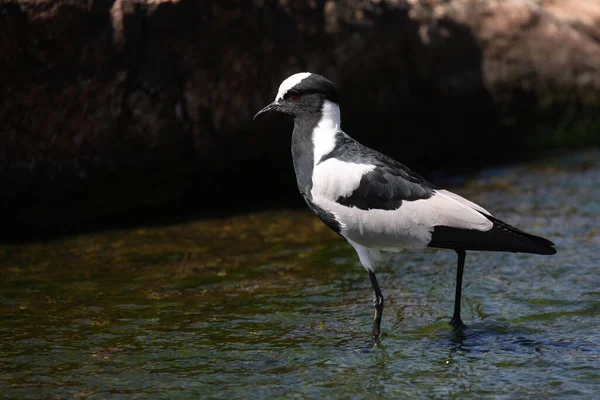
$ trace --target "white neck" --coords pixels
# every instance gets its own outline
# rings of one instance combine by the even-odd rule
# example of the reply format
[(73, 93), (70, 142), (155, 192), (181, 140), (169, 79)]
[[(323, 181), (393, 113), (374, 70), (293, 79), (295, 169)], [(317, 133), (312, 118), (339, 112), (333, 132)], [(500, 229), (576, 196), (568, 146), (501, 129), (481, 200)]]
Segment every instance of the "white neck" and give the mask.
[(318, 124), (314, 130), (312, 139), (314, 147), (314, 163), (315, 167), (323, 156), (331, 152), (335, 147), (336, 142), (335, 137), (340, 130), (341, 120), (339, 105), (336, 103), (326, 100), (323, 105), (321, 110), (322, 116)]

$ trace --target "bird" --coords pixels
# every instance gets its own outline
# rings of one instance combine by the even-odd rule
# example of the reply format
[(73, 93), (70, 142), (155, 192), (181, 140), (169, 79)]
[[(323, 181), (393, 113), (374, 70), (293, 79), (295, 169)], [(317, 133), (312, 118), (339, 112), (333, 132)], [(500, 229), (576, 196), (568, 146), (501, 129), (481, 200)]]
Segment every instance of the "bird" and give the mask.
[(467, 328), (461, 318), (461, 293), (466, 251), (497, 251), (551, 255), (557, 252), (553, 242), (514, 227), (495, 217), (484, 208), (452, 192), (435, 185), (396, 160), (361, 144), (342, 130), (338, 91), (332, 81), (317, 73), (301, 72), (290, 76), (280, 84), (274, 101), (255, 114), (254, 121), (274, 112), (293, 117), (294, 123), (291, 139), (291, 152), (298, 189), (306, 203), (322, 222), (346, 240), (355, 250), (362, 265), (368, 273), (373, 291), (374, 314), (371, 335), (373, 343), (380, 337), (384, 300), (375, 272), (383, 254), (398, 252), (404, 249), (440, 248), (454, 250), (457, 255), (457, 266), (454, 311), (449, 324), (456, 332)]

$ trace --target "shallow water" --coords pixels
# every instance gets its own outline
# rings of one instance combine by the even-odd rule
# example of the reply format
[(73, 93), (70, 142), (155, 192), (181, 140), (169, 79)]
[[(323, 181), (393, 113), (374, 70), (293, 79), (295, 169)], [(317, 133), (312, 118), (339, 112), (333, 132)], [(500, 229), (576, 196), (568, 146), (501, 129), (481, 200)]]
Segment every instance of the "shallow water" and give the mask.
[(453, 190), (479, 203), (505, 221), (555, 241), (559, 252), (554, 256), (474, 252), (467, 253), (463, 295), (463, 319), (469, 327), (461, 334), (454, 333), (447, 324), (452, 312), (456, 255), (445, 250), (407, 251), (396, 255), (377, 272), (387, 302), (382, 325), (383, 337), (376, 348), (369, 345), (372, 311), (369, 279), (350, 246), (322, 225), (309, 211), (279, 211), (162, 227), (102, 232), (46, 242), (0, 246), (0, 396), (8, 398), (164, 398), (244, 399), (249, 398), (594, 398), (600, 390), (600, 152), (594, 151), (527, 164), (487, 170)]

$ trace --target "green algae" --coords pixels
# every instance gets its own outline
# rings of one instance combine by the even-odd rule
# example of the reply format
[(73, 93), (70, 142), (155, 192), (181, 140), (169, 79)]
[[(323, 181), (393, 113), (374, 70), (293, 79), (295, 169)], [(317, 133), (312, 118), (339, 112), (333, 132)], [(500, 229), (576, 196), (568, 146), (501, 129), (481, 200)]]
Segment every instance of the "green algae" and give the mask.
[(600, 266), (598, 262), (600, 210), (600, 152), (592, 151), (569, 156), (549, 158), (531, 164), (487, 170), (455, 190), (481, 204), (504, 220), (555, 241), (560, 252), (554, 257), (476, 252), (467, 254), (462, 316), (469, 327), (463, 334), (454, 334), (447, 325), (452, 309), (455, 255), (447, 251), (403, 252), (389, 259), (377, 272), (386, 300), (382, 339), (376, 348), (369, 345), (371, 306), (369, 281), (351, 248), (308, 211), (274, 211), (173, 225), (106, 231), (35, 243), (0, 246), (0, 389), (6, 398), (399, 398), (516, 398), (547, 397), (591, 398), (599, 390), (600, 324)]

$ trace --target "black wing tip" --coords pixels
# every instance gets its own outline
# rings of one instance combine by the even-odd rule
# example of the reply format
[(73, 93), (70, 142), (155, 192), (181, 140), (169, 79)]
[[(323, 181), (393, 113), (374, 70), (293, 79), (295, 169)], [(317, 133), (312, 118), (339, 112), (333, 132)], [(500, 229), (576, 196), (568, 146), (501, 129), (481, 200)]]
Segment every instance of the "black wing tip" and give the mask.
[(557, 250), (554, 246), (554, 243), (547, 241), (549, 242), (545, 249), (542, 249), (542, 252), (535, 254), (548, 255), (552, 255), (557, 254)]
[(557, 249), (555, 248), (555, 244), (551, 241), (547, 239), (537, 236), (531, 235), (532, 239), (533, 238), (539, 239), (542, 243), (539, 243), (544, 246), (543, 251), (543, 252), (539, 254), (547, 255), (553, 255), (557, 253)]
[(544, 238), (530, 234), (503, 222), (489, 215), (481, 213), (493, 222), (493, 227), (487, 231), (482, 231), (471, 229), (465, 229), (442, 226), (435, 226), (432, 234), (432, 238), (429, 247), (483, 251), (498, 251), (520, 253), (526, 253), (542, 255), (552, 255), (557, 253), (554, 243)]
[(557, 253), (557, 251), (555, 247), (549, 246), (541, 246), (537, 245), (539, 246), (530, 246), (526, 247), (522, 250), (518, 250), (514, 252), (521, 252), (533, 254), (544, 255), (553, 255)]
[(544, 255), (552, 255), (558, 253), (553, 242), (545, 238), (528, 233), (520, 229), (514, 227), (490, 215), (482, 214), (494, 223), (494, 228), (498, 228), (503, 231), (505, 231), (525, 240), (519, 240), (519, 246), (523, 248), (519, 250), (515, 250), (515, 252), (521, 252)]

